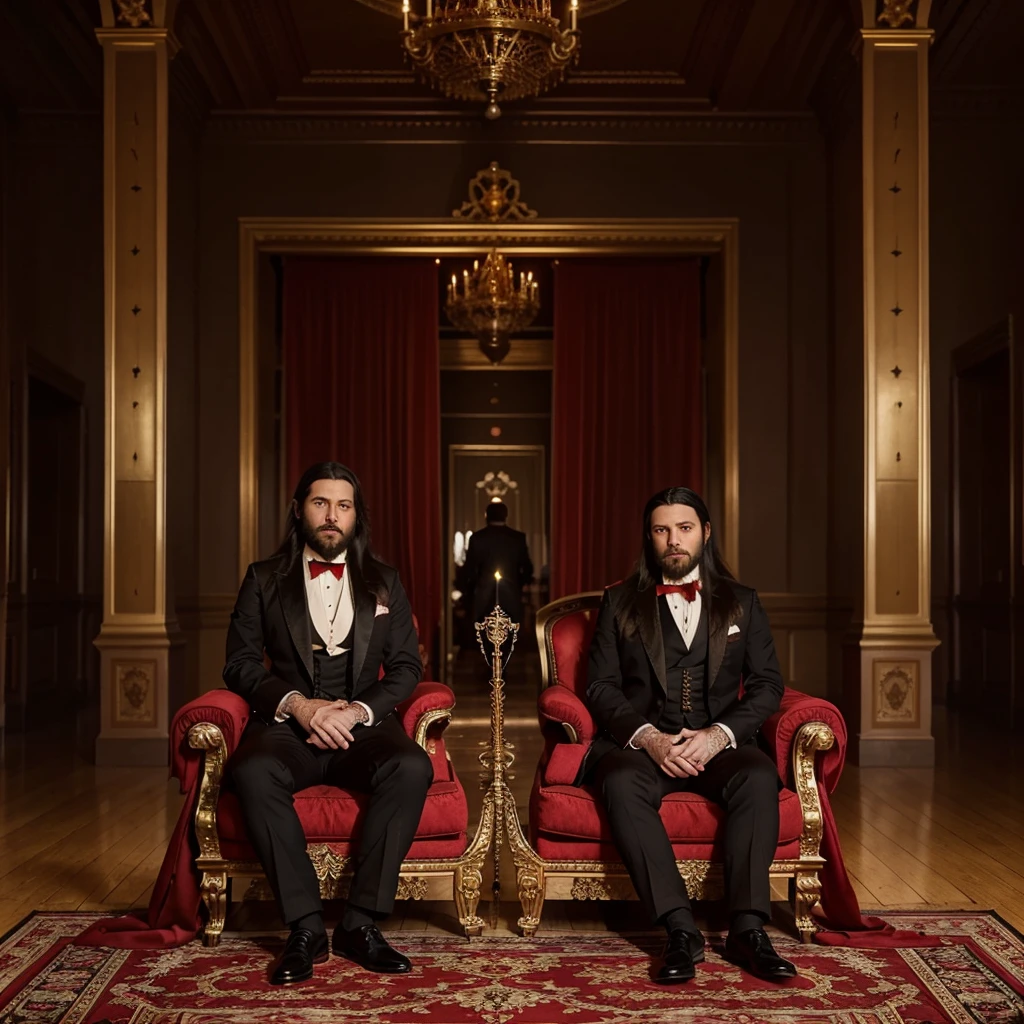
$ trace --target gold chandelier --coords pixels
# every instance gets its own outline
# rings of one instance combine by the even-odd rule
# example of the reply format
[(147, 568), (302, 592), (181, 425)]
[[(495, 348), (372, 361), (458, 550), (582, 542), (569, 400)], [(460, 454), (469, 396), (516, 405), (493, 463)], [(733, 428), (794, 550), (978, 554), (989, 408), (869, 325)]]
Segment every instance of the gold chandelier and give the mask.
[(486, 258), (482, 267), (475, 260), (472, 272), (464, 270), (462, 289), (459, 293), (457, 274), (453, 274), (448, 290), (445, 312), (454, 326), (472, 333), (479, 341), (481, 349), (493, 363), (498, 364), (509, 352), (511, 334), (524, 329), (533, 322), (539, 309), (539, 289), (532, 272), (520, 274), (519, 287), (515, 288), (512, 264), (494, 248)]
[(485, 114), (490, 120), (500, 116), (499, 98), (511, 100), (538, 95), (561, 81), (569, 63), (578, 58), (578, 0), (569, 0), (570, 27), (563, 31), (551, 12), (551, 0), (425, 0), (425, 16), (411, 29), (411, 0), (403, 0), (403, 46), (412, 64), (430, 84), (452, 98), (488, 101)]

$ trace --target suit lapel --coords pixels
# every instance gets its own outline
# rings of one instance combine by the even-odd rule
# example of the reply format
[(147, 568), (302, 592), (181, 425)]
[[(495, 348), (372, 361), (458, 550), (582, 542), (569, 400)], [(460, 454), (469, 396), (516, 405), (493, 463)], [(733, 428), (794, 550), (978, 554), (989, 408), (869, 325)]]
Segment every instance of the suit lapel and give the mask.
[(649, 659), (654, 669), (656, 678), (663, 691), (667, 693), (667, 675), (665, 663), (664, 644), (658, 611), (656, 587), (652, 586), (637, 593), (637, 605), (639, 613), (640, 636)]
[(346, 571), (349, 575), (352, 587), (354, 606), (354, 620), (352, 653), (353, 663), (353, 680), (357, 685), (364, 664), (374, 623), (376, 608), (376, 597), (369, 591), (354, 561), (350, 560), (346, 565)]
[[(722, 665), (726, 648), (731, 615), (715, 624), (712, 620), (710, 606), (708, 610), (709, 622), (709, 648), (708, 683), (709, 689), (714, 686)], [(718, 596), (731, 607), (736, 604), (730, 588), (724, 582), (719, 584), (723, 592)]]
[(305, 572), (301, 550), (286, 571), (279, 574), (279, 595), (286, 624), (293, 643), (312, 682), (314, 675), (310, 621), (307, 600)]

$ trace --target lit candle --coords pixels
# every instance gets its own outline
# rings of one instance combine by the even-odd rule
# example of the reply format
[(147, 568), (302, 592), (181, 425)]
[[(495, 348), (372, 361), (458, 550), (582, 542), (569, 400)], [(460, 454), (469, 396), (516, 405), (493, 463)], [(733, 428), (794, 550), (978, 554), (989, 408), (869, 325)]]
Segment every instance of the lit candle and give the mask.
[(428, 19), (432, 18), (432, 0), (427, 0), (426, 7), (426, 18)]
[(499, 584), (502, 577), (500, 571), (495, 571), (494, 577), (495, 579), (495, 605), (496, 607), (500, 606), (499, 591)]
[(403, 15), (404, 31), (409, 31), (410, 1), (411, 0), (403, 0), (402, 9)]
[(570, 0), (570, 31), (577, 31), (578, 5), (578, 0)]

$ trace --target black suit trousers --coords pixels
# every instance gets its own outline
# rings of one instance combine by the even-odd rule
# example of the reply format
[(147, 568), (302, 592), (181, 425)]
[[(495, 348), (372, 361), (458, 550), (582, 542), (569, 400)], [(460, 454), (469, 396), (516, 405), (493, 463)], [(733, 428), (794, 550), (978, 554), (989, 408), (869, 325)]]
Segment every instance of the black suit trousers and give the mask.
[(229, 763), (229, 783), (239, 797), (248, 836), (272, 887), (285, 923), (322, 910), (317, 876), (306, 851), (306, 840), (294, 806), (293, 794), (314, 785), (333, 785), (371, 795), (362, 823), (355, 855), (349, 902), (365, 910), (386, 916), (392, 910), (401, 864), (411, 845), (434, 772), (427, 754), (406, 734), (397, 718), (391, 715), (376, 727), (356, 726), (350, 748), (322, 751), (307, 742), (305, 731), (293, 720), (269, 725), (254, 717), (247, 727), (239, 747)]
[(694, 792), (714, 801), (725, 810), (724, 867), (727, 900), (730, 912), (753, 911), (769, 920), (771, 905), (769, 870), (779, 837), (778, 773), (772, 760), (752, 742), (719, 752), (696, 777), (677, 779), (666, 775), (643, 750), (617, 748), (604, 755), (588, 773), (585, 782), (596, 787), (605, 806), (615, 842), (638, 896), (655, 923), (674, 909), (690, 907), (689, 900), (659, 809), (666, 794), (683, 791)]

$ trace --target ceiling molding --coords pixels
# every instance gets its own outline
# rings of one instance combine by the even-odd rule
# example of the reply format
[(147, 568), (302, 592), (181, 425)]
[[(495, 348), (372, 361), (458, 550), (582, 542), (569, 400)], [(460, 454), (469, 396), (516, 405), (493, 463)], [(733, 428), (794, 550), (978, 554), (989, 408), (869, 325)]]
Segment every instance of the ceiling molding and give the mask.
[(582, 142), (613, 144), (695, 145), (726, 144), (810, 145), (821, 138), (814, 114), (765, 114), (761, 115), (709, 113), (623, 117), (620, 112), (608, 112), (605, 116), (592, 112), (585, 116), (531, 116), (504, 116), (498, 124), (485, 123), (475, 114), (454, 117), (443, 113), (384, 116), (355, 112), (347, 116), (290, 116), (216, 112), (207, 120), (207, 140), (273, 143), (294, 141), (325, 142), (380, 142), (413, 144), (452, 141), (485, 141), (500, 145)]

